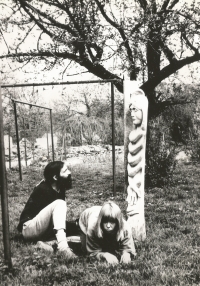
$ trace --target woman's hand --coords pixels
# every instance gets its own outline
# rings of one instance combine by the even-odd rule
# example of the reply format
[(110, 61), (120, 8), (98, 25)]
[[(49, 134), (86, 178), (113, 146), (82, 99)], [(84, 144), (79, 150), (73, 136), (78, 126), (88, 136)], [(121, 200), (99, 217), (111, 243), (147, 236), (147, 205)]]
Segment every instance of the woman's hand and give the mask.
[(130, 253), (126, 252), (124, 252), (121, 257), (120, 263), (124, 263), (127, 264), (131, 262), (131, 258)]
[(106, 252), (104, 253), (99, 253), (97, 256), (98, 259), (104, 258), (109, 264), (118, 264), (119, 262), (117, 258), (117, 257), (110, 253)]

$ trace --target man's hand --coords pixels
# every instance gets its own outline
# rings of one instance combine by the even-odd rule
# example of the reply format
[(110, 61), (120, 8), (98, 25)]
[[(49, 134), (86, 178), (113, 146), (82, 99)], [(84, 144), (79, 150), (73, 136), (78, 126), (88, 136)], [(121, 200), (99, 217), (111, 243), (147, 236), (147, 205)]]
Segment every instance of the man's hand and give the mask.
[(104, 258), (109, 264), (118, 264), (119, 262), (116, 256), (114, 256), (114, 255), (107, 252), (103, 253), (100, 253), (97, 255), (98, 259)]
[(120, 263), (124, 263), (127, 264), (131, 262), (131, 258), (130, 253), (126, 252), (122, 254), (121, 258)]

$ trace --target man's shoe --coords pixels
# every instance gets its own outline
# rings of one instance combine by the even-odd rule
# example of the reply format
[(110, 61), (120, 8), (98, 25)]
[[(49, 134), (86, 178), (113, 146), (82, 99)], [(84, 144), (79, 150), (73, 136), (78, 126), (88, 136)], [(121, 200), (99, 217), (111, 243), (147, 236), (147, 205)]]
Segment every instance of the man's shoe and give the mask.
[(68, 247), (60, 249), (59, 248), (59, 244), (58, 246), (58, 253), (62, 253), (63, 254), (69, 259), (73, 259), (77, 257), (78, 256), (74, 254), (72, 250)]
[(36, 245), (34, 246), (37, 248), (45, 250), (45, 251), (54, 252), (53, 245), (54, 244), (55, 244), (55, 240), (54, 243), (49, 242), (38, 241)]

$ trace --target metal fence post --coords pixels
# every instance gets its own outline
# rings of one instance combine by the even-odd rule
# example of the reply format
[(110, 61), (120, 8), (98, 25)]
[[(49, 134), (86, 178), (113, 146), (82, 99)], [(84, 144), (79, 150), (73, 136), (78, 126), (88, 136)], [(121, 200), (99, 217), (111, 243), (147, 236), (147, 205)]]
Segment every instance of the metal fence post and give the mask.
[(114, 86), (112, 82), (111, 83), (111, 108), (112, 124), (112, 159), (113, 175), (113, 194), (115, 197), (116, 193), (116, 185), (115, 168), (115, 125), (114, 108)]
[(9, 226), (8, 204), (7, 191), (6, 171), (5, 164), (4, 140), (3, 127), (3, 111), (2, 104), (1, 89), (1, 85), (0, 87), (0, 190), (1, 196), (2, 216), (3, 234), (4, 252), (4, 256), (6, 265), (7, 264), (8, 268), (12, 268), (12, 264), (10, 247)]
[(22, 182), (22, 177), (21, 162), (20, 153), (19, 138), (18, 128), (17, 115), (16, 103), (13, 99), (14, 108), (15, 122), (16, 131), (17, 147), (18, 157), (18, 161), (19, 171), (20, 179)]
[(10, 130), (10, 126), (9, 128), (9, 167), (11, 170), (11, 141)]
[(47, 132), (46, 136), (47, 134), (47, 149), (48, 159), (49, 161), (49, 149), (48, 136), (48, 130), (45, 132)]
[(25, 162), (27, 168), (27, 150), (26, 139), (25, 134), (26, 136), (25, 127), (25, 121), (23, 117), (23, 122), (24, 136), (24, 149), (25, 155), (24, 153), (25, 157)]
[(52, 147), (52, 159), (54, 162), (54, 148), (53, 135), (53, 131), (52, 116), (52, 109), (50, 109), (50, 117), (51, 129), (51, 133)]

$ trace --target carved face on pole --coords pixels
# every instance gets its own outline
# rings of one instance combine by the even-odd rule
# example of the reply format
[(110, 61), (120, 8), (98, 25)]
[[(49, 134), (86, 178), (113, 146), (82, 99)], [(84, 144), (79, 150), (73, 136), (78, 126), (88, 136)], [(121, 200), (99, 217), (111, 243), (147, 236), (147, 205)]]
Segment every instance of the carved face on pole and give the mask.
[(139, 109), (132, 104), (130, 104), (129, 108), (131, 112), (131, 117), (134, 125), (139, 126), (140, 126), (142, 122), (143, 114), (141, 109)]
[(135, 93), (130, 94), (130, 101), (129, 108), (131, 113), (131, 117), (134, 125), (137, 127), (142, 125), (143, 117), (143, 107), (144, 109), (143, 102), (143, 98), (144, 92), (140, 89), (138, 89), (133, 92)]

